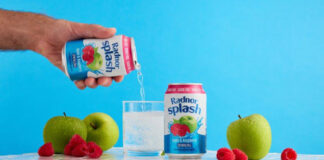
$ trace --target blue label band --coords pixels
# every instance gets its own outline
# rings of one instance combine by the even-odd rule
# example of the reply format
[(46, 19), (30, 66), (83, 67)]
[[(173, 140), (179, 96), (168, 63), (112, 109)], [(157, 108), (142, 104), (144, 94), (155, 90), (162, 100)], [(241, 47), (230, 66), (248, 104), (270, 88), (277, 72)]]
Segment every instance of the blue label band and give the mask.
[(86, 64), (87, 63), (82, 60), (82, 48), (84, 47), (83, 42), (83, 40), (78, 40), (74, 41), (71, 41), (67, 43), (66, 44), (66, 53), (67, 71), (69, 75), (71, 80), (78, 80), (87, 78), (87, 74), (89, 70), (89, 69)]
[(171, 134), (165, 135), (164, 142), (165, 146), (164, 147), (165, 153), (184, 154), (197, 154), (206, 153), (206, 137), (205, 135), (195, 134), (191, 136), (186, 136), (182, 138), (178, 136), (175, 136)]

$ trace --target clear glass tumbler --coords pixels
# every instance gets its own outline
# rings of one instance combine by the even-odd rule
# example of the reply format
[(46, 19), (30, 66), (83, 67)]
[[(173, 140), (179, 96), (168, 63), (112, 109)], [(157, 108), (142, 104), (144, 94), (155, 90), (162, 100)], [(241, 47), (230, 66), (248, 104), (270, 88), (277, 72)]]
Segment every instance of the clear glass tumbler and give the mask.
[(162, 101), (123, 101), (123, 143), (124, 153), (133, 156), (156, 156), (160, 155), (164, 148), (164, 106)]

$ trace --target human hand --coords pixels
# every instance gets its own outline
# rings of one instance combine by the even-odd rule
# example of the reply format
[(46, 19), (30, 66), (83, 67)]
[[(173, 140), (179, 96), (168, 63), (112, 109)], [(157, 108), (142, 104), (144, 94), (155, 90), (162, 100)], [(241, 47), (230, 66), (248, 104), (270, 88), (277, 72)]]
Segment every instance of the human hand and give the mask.
[[(78, 23), (62, 20), (53, 20), (47, 24), (45, 23), (46, 27), (41, 36), (38, 36), (38, 42), (35, 47), (35, 51), (41, 54), (49, 60), (53, 64), (57, 67), (64, 72), (62, 65), (61, 53), (64, 45), (67, 41), (84, 38), (110, 38), (115, 34), (116, 30), (115, 28), (106, 28), (99, 25)], [(112, 81), (121, 82), (124, 76), (117, 76), (115, 77), (105, 77), (95, 78), (89, 77), (84, 80), (80, 80), (74, 81), (75, 85), (80, 89), (85, 89), (87, 86), (91, 88), (95, 88), (99, 85), (107, 87), (111, 85)]]

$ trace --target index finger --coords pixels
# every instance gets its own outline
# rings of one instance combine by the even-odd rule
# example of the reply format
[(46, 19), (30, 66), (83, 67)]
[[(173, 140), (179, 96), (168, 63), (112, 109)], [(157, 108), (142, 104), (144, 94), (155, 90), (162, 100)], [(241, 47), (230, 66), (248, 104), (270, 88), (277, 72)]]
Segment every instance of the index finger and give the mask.
[(100, 25), (92, 24), (76, 23), (72, 23), (71, 27), (72, 31), (73, 32), (75, 37), (80, 38), (109, 38), (113, 36), (116, 32), (116, 29), (114, 28), (107, 28)]

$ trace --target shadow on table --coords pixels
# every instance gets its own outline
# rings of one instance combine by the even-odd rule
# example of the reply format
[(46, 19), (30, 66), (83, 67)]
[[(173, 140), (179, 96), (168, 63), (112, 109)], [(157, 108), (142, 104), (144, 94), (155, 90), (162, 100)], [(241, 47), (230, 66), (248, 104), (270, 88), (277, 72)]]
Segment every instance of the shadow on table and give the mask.
[(61, 154), (55, 154), (54, 156), (50, 157), (39, 157), (38, 160), (117, 160), (115, 156), (113, 154), (105, 153), (99, 158), (97, 159), (90, 158), (85, 156), (86, 157), (76, 157), (68, 156)]

